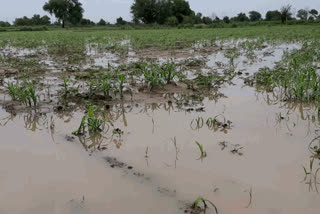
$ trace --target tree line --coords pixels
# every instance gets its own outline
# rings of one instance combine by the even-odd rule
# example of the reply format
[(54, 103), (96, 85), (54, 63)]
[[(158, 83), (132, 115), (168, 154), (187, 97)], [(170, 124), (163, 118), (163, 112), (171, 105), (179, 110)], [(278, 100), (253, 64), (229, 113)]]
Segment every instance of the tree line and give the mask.
[[(240, 13), (236, 16), (232, 17), (227, 16), (220, 18), (212, 13), (212, 17), (204, 16), (200, 13), (195, 13), (190, 7), (188, 1), (184, 0), (135, 0), (131, 7), (131, 13), (133, 18), (131, 22), (127, 22), (120, 16), (116, 21), (116, 25), (124, 25), (128, 23), (135, 24), (154, 24), (175, 26), (181, 24), (202, 24), (225, 23), (246, 22), (269, 21), (280, 21), (285, 24), (288, 20), (293, 20), (297, 19), (293, 15), (291, 5), (285, 5), (279, 10), (269, 11), (265, 14), (265, 18), (262, 17), (262, 14), (257, 11), (250, 11), (248, 14), (244, 13)], [(93, 26), (96, 25), (103, 26), (111, 24), (102, 19), (96, 23), (88, 19), (83, 18), (84, 10), (80, 1), (78, 0), (49, 0), (43, 5), (43, 10), (55, 16), (58, 20), (52, 24), (49, 16), (42, 16), (35, 14), (32, 18), (25, 17), (15, 19), (13, 24), (16, 26), (26, 26), (49, 25), (51, 24), (65, 26), (66, 24), (71, 25)], [(313, 20), (320, 19), (320, 15), (316, 9), (306, 10), (308, 9), (302, 9), (297, 11), (297, 17), (301, 20)], [(10, 23), (0, 21), (0, 26), (5, 27), (10, 26)]]

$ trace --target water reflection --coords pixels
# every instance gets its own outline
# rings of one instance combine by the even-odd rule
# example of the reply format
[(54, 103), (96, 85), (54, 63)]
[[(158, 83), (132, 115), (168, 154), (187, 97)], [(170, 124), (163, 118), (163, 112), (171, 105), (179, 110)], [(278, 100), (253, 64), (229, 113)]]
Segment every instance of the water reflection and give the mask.
[[(255, 96), (257, 101), (264, 101), (267, 105), (276, 106), (280, 107), (281, 112), (276, 113), (275, 117), (276, 125), (280, 127), (284, 122), (290, 134), (294, 128), (298, 127), (299, 123), (303, 122), (307, 122), (306, 126), (306, 136), (310, 135), (311, 130), (320, 128), (320, 116), (319, 111), (317, 106), (313, 104), (303, 103), (296, 102), (284, 101), (280, 95), (279, 97), (277, 92), (264, 92), (256, 91)], [(298, 119), (297, 116), (295, 116), (298, 115)]]

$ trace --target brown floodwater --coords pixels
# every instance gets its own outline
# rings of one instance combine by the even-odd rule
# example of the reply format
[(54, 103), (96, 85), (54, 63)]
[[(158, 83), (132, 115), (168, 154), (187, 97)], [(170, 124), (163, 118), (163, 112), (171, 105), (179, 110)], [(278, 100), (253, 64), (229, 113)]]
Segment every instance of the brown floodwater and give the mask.
[[(215, 101), (206, 96), (202, 101), (193, 103), (179, 94), (167, 94), (166, 99), (172, 101), (153, 103), (147, 102), (116, 104), (107, 111), (108, 118), (113, 122), (115, 128), (120, 128), (124, 133), (119, 137), (110, 135), (111, 129), (101, 137), (83, 138), (72, 136), (72, 132), (77, 129), (84, 113), (81, 109), (70, 112), (54, 113), (41, 108), (39, 113), (29, 112), (12, 114), (0, 109), (0, 133), (1, 137), (0, 150), (0, 213), (7, 214), (18, 213), (35, 214), (50, 213), (54, 214), (67, 213), (184, 213), (188, 206), (200, 195), (216, 204), (220, 214), (240, 213), (279, 214), (287, 213), (294, 214), (318, 214), (320, 210), (318, 187), (320, 179), (313, 176), (319, 165), (319, 160), (314, 161), (313, 174), (306, 176), (303, 167), (309, 170), (310, 157), (309, 144), (317, 135), (319, 123), (316, 107), (307, 105), (281, 102), (274, 94), (256, 92), (253, 88), (244, 86), (242, 78), (235, 78), (233, 86), (227, 85), (220, 90), (226, 96)], [(253, 74), (260, 67), (273, 65), (272, 59), (251, 64), (240, 65), (241, 69)], [(220, 121), (231, 121), (230, 127), (208, 128), (205, 120), (216, 117)], [(218, 61), (219, 55), (211, 55), (207, 66), (212, 67), (211, 61)], [(207, 156), (202, 157), (196, 142), (202, 144)], [(197, 125), (195, 120), (203, 117), (203, 124)]]

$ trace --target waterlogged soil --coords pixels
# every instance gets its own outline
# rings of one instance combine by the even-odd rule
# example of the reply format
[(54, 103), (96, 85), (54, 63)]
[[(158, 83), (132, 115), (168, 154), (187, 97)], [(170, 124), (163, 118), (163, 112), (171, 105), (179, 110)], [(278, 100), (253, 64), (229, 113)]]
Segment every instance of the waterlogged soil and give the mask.
[[(65, 107), (58, 108), (60, 104), (56, 98), (62, 83), (59, 73), (45, 72), (42, 78), (44, 85), (52, 85), (49, 93), (44, 86), (40, 92), (51, 95), (41, 97), (40, 107), (35, 111), (11, 101), (5, 88), (1, 86), (0, 133), (2, 137), (0, 147), (0, 213), (67, 213), (195, 213), (190, 204), (200, 196), (214, 203), (220, 214), (241, 213), (259, 213), (264, 214), (301, 213), (314, 214), (319, 213), (320, 207), (318, 189), (320, 178), (315, 177), (319, 164), (318, 158), (314, 160), (311, 174), (306, 174), (303, 167), (310, 172), (310, 142), (318, 136), (319, 123), (317, 109), (311, 105), (295, 103), (286, 103), (278, 99), (275, 93), (259, 92), (245, 83), (245, 77), (252, 75), (264, 66), (273, 67), (281, 58), (284, 51), (300, 48), (300, 44), (282, 44), (275, 46), (269, 46), (258, 49), (251, 53), (240, 51), (239, 56), (234, 59), (232, 67), (232, 81), (219, 85), (219, 96), (212, 96), (213, 92), (204, 92), (200, 95), (190, 91), (182, 84), (173, 84), (157, 89), (152, 92), (137, 92), (131, 97), (127, 93), (124, 100), (99, 102), (106, 114), (109, 121), (108, 130), (99, 135), (75, 136), (71, 133), (78, 128), (82, 118), (86, 113), (86, 108), (73, 100)], [(211, 50), (206, 54), (196, 56), (205, 59), (205, 64), (187, 68), (188, 79), (193, 79), (195, 72), (212, 73), (230, 75), (230, 59), (225, 56), (225, 50)], [(116, 60), (117, 56), (105, 54), (99, 55), (93, 63), (107, 63), (108, 58)], [(189, 55), (185, 56), (176, 57), (177, 62), (186, 60)], [(215, 118), (217, 122), (213, 125), (207, 124), (207, 120)], [(205, 155), (201, 154), (196, 142), (202, 145)], [(159, 54), (159, 60), (172, 57)], [(112, 134), (112, 129), (121, 130), (120, 134)], [(14, 81), (11, 77), (3, 77), (4, 81)], [(214, 209), (210, 206), (206, 213), (214, 213)], [(139, 58), (141, 51), (131, 55)], [(80, 85), (82, 81), (71, 79)]]

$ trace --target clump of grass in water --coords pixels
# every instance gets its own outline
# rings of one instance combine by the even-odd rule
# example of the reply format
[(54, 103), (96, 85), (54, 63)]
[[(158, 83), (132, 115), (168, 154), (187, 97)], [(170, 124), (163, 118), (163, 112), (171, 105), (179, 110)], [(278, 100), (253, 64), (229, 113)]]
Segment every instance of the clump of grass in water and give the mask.
[[(212, 202), (208, 200), (203, 198), (204, 197), (199, 196), (193, 203), (192, 206), (192, 210), (193, 208), (196, 213), (199, 213), (203, 211), (205, 213), (208, 208), (208, 207), (207, 203), (211, 204), (214, 209), (216, 214), (218, 214), (218, 210), (216, 206)], [(204, 208), (202, 211), (199, 205), (201, 204), (199, 203), (202, 203), (204, 207)]]

